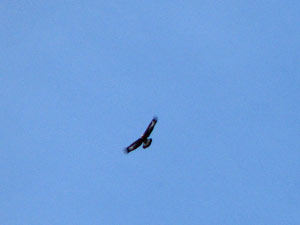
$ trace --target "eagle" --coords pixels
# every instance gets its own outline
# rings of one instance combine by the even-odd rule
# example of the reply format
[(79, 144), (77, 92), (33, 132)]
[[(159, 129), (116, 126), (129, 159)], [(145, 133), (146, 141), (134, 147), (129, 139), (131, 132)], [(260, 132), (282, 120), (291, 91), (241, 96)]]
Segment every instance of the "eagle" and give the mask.
[(143, 147), (144, 149), (150, 146), (152, 141), (151, 137), (150, 139), (149, 137), (155, 126), (158, 120), (159, 119), (155, 116), (150, 123), (145, 131), (139, 139), (138, 139), (130, 145), (124, 150), (127, 154), (132, 151), (136, 149), (143, 144)]

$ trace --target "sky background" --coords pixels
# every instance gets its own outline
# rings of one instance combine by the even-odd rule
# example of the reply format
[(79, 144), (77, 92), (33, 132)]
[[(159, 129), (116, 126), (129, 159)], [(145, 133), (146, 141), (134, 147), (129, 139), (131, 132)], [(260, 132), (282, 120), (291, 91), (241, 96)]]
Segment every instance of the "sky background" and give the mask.
[[(263, 225), (300, 225), (300, 87), (300, 1), (207, 1), (54, 1), (29, 1), (3, 0), (0, 4), (0, 223), (4, 225), (78, 225), (142, 225), (208, 225), (258, 224)], [(145, 150), (141, 148), (127, 155), (122, 150), (142, 134), (155, 114), (159, 119), (152, 136), (153, 140), (151, 147)]]

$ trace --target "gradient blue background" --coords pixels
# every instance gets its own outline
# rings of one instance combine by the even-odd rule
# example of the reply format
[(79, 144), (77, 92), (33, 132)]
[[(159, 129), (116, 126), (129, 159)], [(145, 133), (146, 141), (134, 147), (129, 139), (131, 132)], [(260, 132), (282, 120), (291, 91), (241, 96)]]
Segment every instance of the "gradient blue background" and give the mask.
[[(0, 5), (0, 126), (0, 225), (62, 224), (149, 225), (249, 224), (300, 225), (300, 27), (300, 1), (95, 1), (29, 1), (3, 0)], [(140, 136), (154, 115), (159, 116), (151, 147), (145, 150), (140, 149), (127, 155), (123, 154), (123, 149)]]

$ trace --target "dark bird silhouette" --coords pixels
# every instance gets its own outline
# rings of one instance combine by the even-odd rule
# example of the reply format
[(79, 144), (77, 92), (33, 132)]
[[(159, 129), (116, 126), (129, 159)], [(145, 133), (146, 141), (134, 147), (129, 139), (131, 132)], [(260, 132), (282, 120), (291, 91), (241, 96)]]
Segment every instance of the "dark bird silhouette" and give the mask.
[(150, 138), (148, 138), (153, 130), (158, 120), (158, 118), (156, 117), (154, 117), (141, 137), (134, 142), (125, 149), (125, 153), (128, 153), (136, 149), (143, 144), (143, 147), (144, 149), (150, 146), (152, 141), (152, 139)]

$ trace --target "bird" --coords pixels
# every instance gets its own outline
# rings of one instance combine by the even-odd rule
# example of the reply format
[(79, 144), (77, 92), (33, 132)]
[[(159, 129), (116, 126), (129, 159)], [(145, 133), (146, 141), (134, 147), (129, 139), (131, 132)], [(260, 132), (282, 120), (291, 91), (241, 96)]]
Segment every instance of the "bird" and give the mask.
[(149, 137), (155, 126), (158, 120), (158, 119), (155, 115), (154, 117), (143, 134), (142, 133), (141, 137), (134, 142), (126, 148), (125, 148), (124, 152), (127, 154), (132, 151), (133, 151), (143, 144), (143, 147), (144, 149), (150, 146), (152, 142), (152, 139), (150, 138)]

